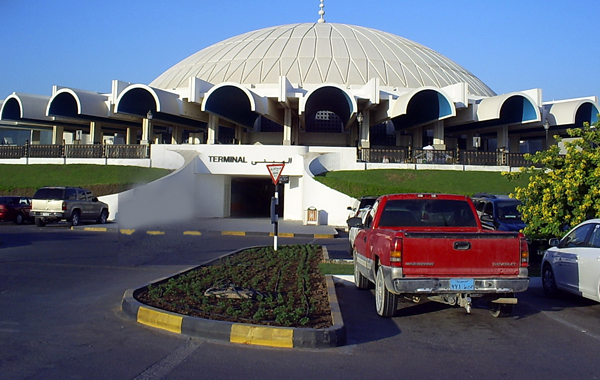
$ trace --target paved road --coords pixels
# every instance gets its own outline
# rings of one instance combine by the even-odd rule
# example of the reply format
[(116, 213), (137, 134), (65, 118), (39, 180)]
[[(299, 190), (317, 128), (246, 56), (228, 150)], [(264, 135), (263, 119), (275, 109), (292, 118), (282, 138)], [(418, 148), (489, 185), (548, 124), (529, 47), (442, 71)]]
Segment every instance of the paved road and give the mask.
[[(351, 283), (340, 283), (337, 290), (348, 335), (347, 346), (325, 350), (297, 350), (266, 348), (192, 339), (145, 327), (125, 318), (118, 308), (123, 292), (192, 265), (196, 265), (241, 247), (272, 244), (269, 237), (233, 236), (205, 233), (200, 236), (188, 236), (174, 232), (161, 235), (127, 235), (69, 230), (63, 226), (34, 227), (0, 223), (0, 379), (203, 379), (236, 378), (251, 379), (362, 378), (387, 377), (392, 378), (555, 379), (600, 377), (600, 364), (595, 356), (600, 346), (599, 304), (568, 295), (552, 301), (544, 297), (538, 279), (534, 279), (530, 290), (522, 296), (513, 318), (495, 319), (484, 309), (475, 309), (467, 316), (462, 309), (431, 303), (418, 305), (406, 304), (394, 319), (382, 319), (375, 314), (373, 294), (369, 291), (358, 291)], [(316, 239), (317, 243), (325, 244), (342, 254), (346, 243), (340, 239)], [(280, 244), (304, 243), (316, 240), (307, 238), (282, 238)]]

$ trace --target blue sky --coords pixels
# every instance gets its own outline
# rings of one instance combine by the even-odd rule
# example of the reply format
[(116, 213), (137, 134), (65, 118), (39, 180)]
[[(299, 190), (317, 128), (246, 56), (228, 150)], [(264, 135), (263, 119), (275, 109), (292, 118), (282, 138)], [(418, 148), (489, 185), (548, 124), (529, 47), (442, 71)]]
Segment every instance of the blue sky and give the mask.
[[(112, 79), (147, 84), (173, 65), (190, 55), (219, 41), (256, 29), (285, 24), (318, 21), (319, 0), (223, 0), (219, 2), (202, 0), (103, 0), (0, 0), (0, 101), (13, 92), (51, 95), (52, 84), (107, 93)], [(597, 0), (508, 0), (459, 2), (444, 0), (403, 1), (399, 0), (364, 1), (348, 0), (325, 0), (325, 21), (364, 26), (392, 33), (412, 40), (435, 50), (469, 70), (499, 94), (541, 87), (544, 101), (588, 96), (600, 96), (600, 50), (599, 46), (600, 4)]]

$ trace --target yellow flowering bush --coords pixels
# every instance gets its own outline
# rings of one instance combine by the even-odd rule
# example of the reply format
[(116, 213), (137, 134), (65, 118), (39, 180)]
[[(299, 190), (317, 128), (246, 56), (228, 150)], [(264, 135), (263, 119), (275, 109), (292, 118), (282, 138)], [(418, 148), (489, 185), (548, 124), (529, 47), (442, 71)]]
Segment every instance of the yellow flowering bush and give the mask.
[(515, 179), (525, 173), (531, 174), (528, 185), (521, 187), (516, 187), (512, 196), (522, 201), (520, 208), (523, 220), (527, 225), (524, 232), (527, 236), (534, 239), (554, 237), (562, 237), (565, 231), (583, 221), (593, 218), (600, 217), (600, 121), (591, 126), (586, 122), (582, 128), (567, 129), (567, 134), (575, 140), (564, 142), (560, 136), (555, 136), (557, 142), (563, 141), (566, 154), (561, 154), (558, 145), (551, 146), (548, 150), (538, 152), (532, 155), (526, 155), (526, 159), (530, 159), (534, 163), (543, 165), (542, 170), (534, 167), (521, 168), (521, 172), (507, 173), (501, 173), (510, 180)]

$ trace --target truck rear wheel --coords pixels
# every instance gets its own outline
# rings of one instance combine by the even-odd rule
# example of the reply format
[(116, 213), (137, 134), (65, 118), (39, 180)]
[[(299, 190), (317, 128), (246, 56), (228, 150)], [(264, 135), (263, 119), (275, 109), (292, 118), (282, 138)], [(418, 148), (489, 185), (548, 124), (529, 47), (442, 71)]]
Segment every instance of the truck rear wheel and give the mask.
[(353, 254), (354, 264), (354, 278), (355, 284), (358, 289), (368, 289), (370, 285), (370, 281), (360, 272), (357, 262), (357, 254), (355, 250), (354, 250)]
[(514, 304), (499, 304), (491, 303), (490, 306), (489, 310), (493, 317), (498, 318), (502, 318), (509, 317), (512, 313)]
[(383, 317), (392, 317), (395, 313), (397, 309), (398, 299), (398, 295), (389, 292), (385, 285), (384, 277), (381, 268), (378, 268), (377, 274), (376, 276), (375, 293), (376, 308), (377, 314)]
[[(512, 313), (515, 304), (505, 304), (490, 302), (489, 306), (489, 310), (493, 317), (498, 318), (502, 318), (509, 317)], [(513, 298), (515, 293), (508, 293), (503, 295), (506, 298)]]

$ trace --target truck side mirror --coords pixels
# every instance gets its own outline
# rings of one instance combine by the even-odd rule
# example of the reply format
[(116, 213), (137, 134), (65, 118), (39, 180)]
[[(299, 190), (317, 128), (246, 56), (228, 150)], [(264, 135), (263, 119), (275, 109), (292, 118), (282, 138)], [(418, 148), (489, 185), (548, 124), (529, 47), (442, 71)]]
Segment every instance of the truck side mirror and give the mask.
[(352, 217), (351, 219), (350, 217), (347, 221), (348, 226), (351, 227), (363, 228), (362, 219), (359, 217)]
[(558, 247), (560, 243), (560, 240), (556, 238), (553, 238), (549, 239), (549, 245), (552, 247)]

